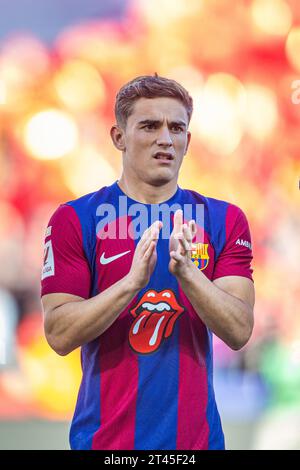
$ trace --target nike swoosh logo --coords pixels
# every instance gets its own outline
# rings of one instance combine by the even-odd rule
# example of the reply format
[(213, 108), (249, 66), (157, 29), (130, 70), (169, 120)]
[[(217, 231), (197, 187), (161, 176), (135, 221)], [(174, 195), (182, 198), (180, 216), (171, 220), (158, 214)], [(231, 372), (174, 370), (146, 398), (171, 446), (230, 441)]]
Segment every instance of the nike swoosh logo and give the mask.
[(100, 259), (100, 263), (103, 265), (104, 265), (108, 264), (117, 259), (129, 253), (132, 250), (128, 250), (128, 251), (121, 253), (118, 254), (107, 258), (105, 258), (105, 252), (103, 252)]

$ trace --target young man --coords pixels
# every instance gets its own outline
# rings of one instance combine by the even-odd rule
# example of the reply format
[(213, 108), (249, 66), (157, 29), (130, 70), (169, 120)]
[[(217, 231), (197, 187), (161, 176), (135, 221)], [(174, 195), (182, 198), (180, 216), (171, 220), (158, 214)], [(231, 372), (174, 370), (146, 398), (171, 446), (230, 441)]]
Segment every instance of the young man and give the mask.
[(121, 88), (116, 99), (116, 123), (110, 131), (115, 147), (122, 152), (123, 170), (120, 180), (107, 187), (60, 206), (51, 218), (46, 232), (44, 268), (42, 278), (42, 299), (45, 315), (45, 334), (50, 345), (58, 354), (65, 355), (81, 345), (83, 377), (70, 433), (70, 441), (72, 449), (187, 449), (224, 449), (224, 438), (213, 391), (212, 332), (236, 351), (247, 343), (253, 328), (254, 291), (250, 265), (252, 257), (249, 229), (245, 216), (239, 208), (229, 203), (205, 197), (193, 191), (180, 189), (177, 184), (178, 174), (191, 137), (188, 127), (192, 112), (192, 100), (187, 91), (175, 81), (156, 76), (137, 77)]

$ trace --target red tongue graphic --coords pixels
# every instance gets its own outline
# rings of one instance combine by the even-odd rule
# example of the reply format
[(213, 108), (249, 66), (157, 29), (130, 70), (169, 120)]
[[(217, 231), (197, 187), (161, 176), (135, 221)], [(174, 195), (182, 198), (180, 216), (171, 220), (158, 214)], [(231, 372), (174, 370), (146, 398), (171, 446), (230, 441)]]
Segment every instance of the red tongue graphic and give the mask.
[(137, 352), (146, 354), (154, 351), (158, 349), (163, 339), (168, 337), (172, 332), (176, 320), (181, 313), (182, 312), (177, 312), (171, 313), (167, 311), (163, 311), (160, 313), (151, 313), (145, 309), (138, 316), (132, 324), (129, 335), (129, 340), (132, 347)]

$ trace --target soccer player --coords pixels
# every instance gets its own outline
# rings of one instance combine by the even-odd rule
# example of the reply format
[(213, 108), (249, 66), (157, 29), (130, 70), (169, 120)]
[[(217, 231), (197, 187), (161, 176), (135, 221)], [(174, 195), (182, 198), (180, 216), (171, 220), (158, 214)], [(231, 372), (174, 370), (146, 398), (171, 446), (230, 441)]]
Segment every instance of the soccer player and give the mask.
[(42, 297), (45, 333), (50, 346), (60, 355), (65, 355), (80, 346), (83, 376), (70, 432), (71, 449), (142, 449), (169, 450), (224, 449), (224, 438), (213, 389), (212, 333), (236, 351), (246, 344), (252, 334), (254, 297), (251, 263), (252, 255), (249, 229), (245, 214), (236, 205), (204, 196), (192, 190), (181, 189), (177, 184), (179, 171), (190, 142), (191, 135), (188, 129), (193, 107), (192, 99), (187, 91), (175, 81), (155, 75), (139, 77), (124, 85), (117, 94), (115, 108), (116, 122), (111, 129), (111, 138), (116, 148), (122, 153), (123, 169), (120, 179), (97, 191), (61, 205), (52, 216), (46, 231), (44, 265), (42, 277)]

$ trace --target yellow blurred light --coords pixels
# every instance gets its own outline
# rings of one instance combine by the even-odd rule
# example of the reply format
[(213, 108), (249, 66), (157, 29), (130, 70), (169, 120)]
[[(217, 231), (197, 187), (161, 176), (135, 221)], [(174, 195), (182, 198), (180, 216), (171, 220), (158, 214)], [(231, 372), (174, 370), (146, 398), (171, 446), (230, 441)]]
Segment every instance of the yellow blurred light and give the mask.
[(244, 88), (240, 81), (231, 75), (221, 73), (210, 76), (195, 101), (195, 111), (192, 122), (191, 128), (200, 134), (201, 138), (208, 149), (219, 154), (225, 155), (233, 152), (240, 142), (243, 132), (242, 112), (244, 104)]
[(68, 154), (75, 149), (78, 142), (78, 131), (75, 123), (71, 116), (64, 112), (53, 109), (49, 109), (38, 113), (32, 117), (30, 119), (26, 124), (24, 130), (24, 139), (26, 148), (34, 158), (43, 160), (52, 159), (56, 159)]
[(253, 84), (246, 86), (246, 100), (245, 117), (244, 115), (246, 129), (251, 135), (257, 139), (263, 139), (271, 133), (275, 127), (278, 119), (278, 113), (275, 94), (272, 91), (262, 86)]
[[(117, 69), (120, 83), (127, 81), (133, 76), (137, 74), (137, 69), (145, 70), (145, 52), (143, 48), (139, 47), (137, 38), (129, 42), (125, 41), (123, 35), (120, 34), (118, 23), (112, 24), (101, 27), (99, 23), (91, 24), (86, 24), (77, 25), (67, 29), (59, 36), (56, 42), (56, 49), (61, 57), (66, 60), (74, 59), (93, 64), (97, 66), (98, 70), (104, 71), (110, 74)], [(129, 29), (132, 30), (131, 24)]]
[(6, 101), (6, 86), (4, 82), (0, 78), (0, 106), (1, 106), (5, 105)]
[(2, 44), (0, 58), (0, 75), (5, 91), (5, 101), (1, 100), (1, 88), (0, 91), (0, 104), (12, 113), (16, 114), (20, 111), (24, 110), (30, 106), (30, 102), (36, 94), (36, 85), (40, 87), (41, 81), (46, 75), (49, 69), (50, 63), (47, 50), (37, 39), (26, 35), (21, 35), (11, 37)]
[(23, 72), (20, 72), (18, 68), (13, 64), (4, 64), (0, 62), (0, 106), (1, 106), (12, 113), (16, 114), (21, 111), (27, 109), (32, 99), (33, 92), (30, 97), (29, 89), (27, 86), (26, 80), (23, 80)]
[(117, 178), (117, 174), (113, 167), (109, 163), (101, 154), (97, 149), (87, 145), (86, 147), (79, 149), (77, 154), (61, 161), (65, 182), (68, 188), (72, 191), (75, 196), (79, 196), (97, 190), (103, 186), (110, 184)]
[(49, 60), (46, 48), (35, 38), (28, 36), (16, 36), (5, 42), (2, 48), (0, 64), (1, 76), (10, 86), (27, 86), (37, 82), (43, 74), (45, 74), (49, 67)]
[(188, 2), (185, 0), (153, 0), (150, 2), (146, 0), (141, 1), (139, 0), (135, 2), (135, 4), (137, 9), (142, 11), (145, 17), (151, 25), (162, 26), (177, 20), (182, 20), (190, 16), (195, 15), (202, 9), (203, 1), (201, 0), (189, 0)]
[(251, 13), (252, 19), (254, 23), (259, 29), (265, 33), (275, 35), (286, 35), (291, 27), (292, 21), (292, 15), (291, 10), (289, 6), (285, 1), (281, 0), (254, 0), (251, 6)]
[(298, 71), (300, 71), (300, 27), (294, 27), (290, 32), (287, 39), (286, 44), (286, 53), (289, 61), (294, 68)]
[(20, 87), (23, 85), (26, 80), (27, 79), (23, 76), (25, 71), (21, 69), (14, 63), (9, 60), (2, 59), (0, 62), (0, 71), (1, 77), (4, 83), (6, 84), (7, 88), (13, 88)]
[(74, 60), (64, 64), (62, 68), (55, 77), (54, 84), (55, 89), (61, 101), (69, 108), (75, 111), (84, 111), (92, 109), (102, 104), (105, 97), (105, 89), (103, 81), (97, 70), (92, 65), (82, 61)]
[(199, 91), (203, 86), (203, 81), (204, 83), (203, 77), (199, 70), (191, 65), (187, 64), (186, 65), (178, 66), (168, 70), (168, 77), (177, 81), (183, 85), (189, 92), (193, 97), (193, 93)]
[(74, 351), (64, 358), (59, 357), (49, 346), (43, 336), (41, 338), (37, 338), (31, 346), (26, 348), (22, 347), (20, 351), (19, 358), (21, 368), (29, 384), (32, 397), (35, 401), (43, 415), (51, 417), (54, 419), (68, 419), (73, 412), (76, 401), (76, 397), (81, 375), (79, 354), (78, 350)]

